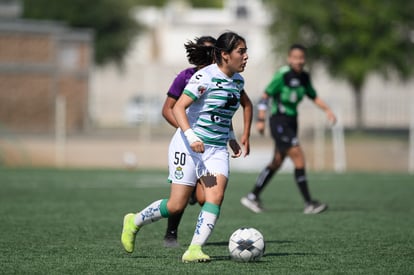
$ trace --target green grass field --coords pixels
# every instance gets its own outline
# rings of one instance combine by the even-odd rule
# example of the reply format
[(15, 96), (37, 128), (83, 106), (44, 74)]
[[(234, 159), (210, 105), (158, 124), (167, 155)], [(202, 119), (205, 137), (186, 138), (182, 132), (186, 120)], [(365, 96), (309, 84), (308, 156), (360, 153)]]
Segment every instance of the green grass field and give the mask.
[[(414, 176), (406, 174), (374, 174), (358, 173), (336, 174), (309, 174), (311, 190), (315, 197), (329, 204), (330, 210), (320, 215), (302, 215), (303, 204), (290, 174), (276, 175), (262, 197), (267, 213), (253, 214), (239, 204), (239, 198), (249, 190), (257, 174), (232, 173), (227, 191), (220, 218), (212, 235), (204, 249), (214, 260), (209, 263), (182, 264), (180, 259), (191, 239), (199, 206), (188, 206), (179, 230), (180, 248), (164, 248), (162, 240), (166, 224), (166, 219), (144, 227), (137, 237), (136, 251), (130, 255), (124, 252), (120, 243), (120, 234), (123, 215), (128, 212), (137, 211), (156, 199), (168, 197), (169, 187), (166, 181), (166, 171), (74, 170), (34, 169), (11, 169), (1, 168), (0, 173), (0, 274), (228, 274), (414, 274)], [(247, 226), (255, 227), (263, 233), (266, 241), (266, 253), (259, 263), (240, 263), (229, 260), (227, 246), (228, 238), (235, 229)]]

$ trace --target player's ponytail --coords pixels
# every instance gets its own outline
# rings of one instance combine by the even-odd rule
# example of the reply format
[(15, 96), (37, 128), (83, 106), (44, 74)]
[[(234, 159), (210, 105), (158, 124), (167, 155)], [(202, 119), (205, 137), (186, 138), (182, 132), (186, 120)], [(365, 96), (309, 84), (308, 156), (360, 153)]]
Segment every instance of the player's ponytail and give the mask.
[(203, 37), (195, 38), (195, 42), (189, 41), (184, 45), (187, 53), (187, 58), (190, 64), (200, 67), (206, 66), (212, 64), (214, 61), (214, 45), (216, 41), (213, 37), (209, 36), (201, 36)]

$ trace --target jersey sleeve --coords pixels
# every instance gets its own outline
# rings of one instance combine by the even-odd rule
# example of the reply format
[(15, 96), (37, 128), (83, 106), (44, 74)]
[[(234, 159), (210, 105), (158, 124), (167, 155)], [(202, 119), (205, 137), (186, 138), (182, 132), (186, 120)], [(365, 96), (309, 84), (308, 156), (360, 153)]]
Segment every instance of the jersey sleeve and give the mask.
[(177, 100), (181, 95), (187, 83), (186, 75), (186, 71), (184, 70), (185, 71), (181, 71), (176, 77), (170, 87), (167, 93), (168, 96), (173, 98)]
[(191, 78), (188, 83), (185, 87), (183, 93), (190, 97), (194, 101), (195, 101), (199, 98), (206, 92), (209, 87), (208, 76), (204, 73), (200, 72), (196, 72)]
[(313, 100), (317, 97), (317, 93), (315, 89), (313, 87), (309, 74), (307, 74), (307, 80), (305, 86), (306, 91), (306, 95), (311, 99)]

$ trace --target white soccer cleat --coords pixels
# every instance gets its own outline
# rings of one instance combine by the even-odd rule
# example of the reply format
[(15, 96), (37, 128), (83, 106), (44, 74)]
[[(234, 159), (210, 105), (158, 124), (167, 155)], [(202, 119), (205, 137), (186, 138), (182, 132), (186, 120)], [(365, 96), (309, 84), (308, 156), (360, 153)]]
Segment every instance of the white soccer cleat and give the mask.
[(304, 214), (317, 214), (322, 212), (326, 210), (327, 210), (328, 207), (327, 204), (320, 203), (317, 201), (313, 201), (310, 203), (306, 204), (304, 210)]
[(264, 211), (263, 207), (261, 205), (260, 201), (256, 199), (254, 200), (250, 199), (246, 196), (247, 197), (242, 197), (240, 201), (243, 206), (244, 206), (250, 210), (256, 213), (260, 213)]

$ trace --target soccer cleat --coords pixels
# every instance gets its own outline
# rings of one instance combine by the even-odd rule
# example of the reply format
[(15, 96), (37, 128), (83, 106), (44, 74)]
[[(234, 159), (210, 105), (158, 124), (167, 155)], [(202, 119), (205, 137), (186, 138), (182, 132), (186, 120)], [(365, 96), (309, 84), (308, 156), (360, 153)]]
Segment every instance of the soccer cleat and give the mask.
[(256, 198), (257, 199), (252, 199), (247, 196), (246, 197), (242, 197), (240, 201), (242, 205), (254, 212), (256, 213), (260, 213), (264, 211), (263, 207), (261, 205), (261, 201)]
[(184, 253), (182, 257), (182, 261), (183, 263), (196, 262), (208, 262), (211, 260), (209, 256), (203, 253), (203, 252), (201, 249), (201, 245), (190, 245), (186, 252)]
[(126, 252), (131, 253), (133, 252), (135, 243), (136, 234), (139, 230), (139, 227), (135, 225), (134, 221), (135, 217), (135, 214), (131, 213), (124, 215), (122, 234), (121, 237), (121, 241), (124, 248)]
[(306, 204), (304, 210), (304, 214), (317, 214), (322, 212), (326, 210), (328, 207), (326, 204), (320, 203), (317, 201), (313, 201), (311, 202)]
[(177, 247), (179, 247), (179, 244), (177, 240), (177, 232), (175, 231), (171, 231), (167, 233), (164, 238), (164, 247), (172, 248)]

